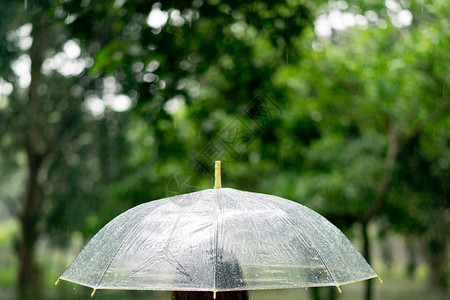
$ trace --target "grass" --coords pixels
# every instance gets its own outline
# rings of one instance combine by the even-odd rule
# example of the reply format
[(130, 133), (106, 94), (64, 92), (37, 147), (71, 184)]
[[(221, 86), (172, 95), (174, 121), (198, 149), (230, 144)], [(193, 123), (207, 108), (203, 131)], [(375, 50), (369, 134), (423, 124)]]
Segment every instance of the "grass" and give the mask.
[[(398, 271), (386, 273), (383, 278), (384, 282), (381, 285), (377, 280), (373, 280), (374, 300), (382, 300), (387, 299), (391, 300), (410, 299), (445, 300), (449, 299), (449, 295), (443, 292), (435, 290), (429, 290), (424, 279), (418, 276), (414, 279), (408, 278), (399, 275)], [(89, 299), (92, 289), (71, 283), (62, 281), (56, 286), (53, 285), (53, 277), (51, 282), (45, 282), (45, 299), (66, 299), (70, 300)], [(94, 299), (100, 300), (113, 299), (125, 299), (136, 300), (141, 299), (164, 300), (170, 299), (170, 294), (166, 292), (138, 291), (122, 291), (98, 290), (95, 295)], [(311, 299), (310, 291), (306, 289), (287, 289), (281, 290), (250, 291), (250, 300), (307, 300)], [(347, 300), (364, 299), (364, 294), (365, 282), (359, 282), (357, 283), (341, 286), (342, 294), (337, 294), (337, 300)], [(14, 287), (10, 285), (9, 287), (0, 288), (0, 299), (14, 299)], [(8, 272), (1, 272), (0, 277)]]
[[(435, 291), (429, 291), (423, 281), (419, 282), (413, 279), (401, 278), (385, 278), (383, 285), (373, 279), (373, 300), (381, 300), (390, 299), (388, 300), (413, 299), (442, 300), (448, 299), (448, 295), (443, 292)], [(264, 291), (253, 292), (251, 299), (254, 300), (267, 300), (271, 299), (284, 300), (294, 300), (311, 299), (309, 292), (303, 289), (296, 290)], [(365, 282), (361, 282), (340, 287), (342, 290), (342, 294), (338, 294), (337, 299), (342, 300), (364, 299)]]
[[(374, 295), (373, 300), (391, 300), (410, 299), (447, 300), (449, 295), (443, 292), (432, 290), (428, 290), (424, 281), (416, 279), (411, 279), (395, 276), (387, 276), (382, 284), (373, 279)], [(170, 292), (136, 291), (122, 291), (98, 290), (94, 296), (94, 300), (121, 299), (137, 300), (141, 299), (156, 300), (170, 300)], [(58, 285), (47, 289), (45, 299), (66, 299), (71, 300), (90, 299), (91, 289), (64, 281), (61, 281)], [(311, 300), (310, 291), (305, 289), (288, 289), (284, 290), (276, 290), (254, 291), (250, 291), (250, 300)], [(341, 286), (342, 294), (337, 295), (337, 300), (352, 300), (363, 299), (365, 282), (361, 282), (348, 285)], [(9, 299), (13, 298), (13, 291), (0, 290), (0, 299)]]
[(14, 238), (18, 233), (18, 221), (11, 219), (1, 222), (0, 227), (0, 287), (13, 286), (15, 282), (16, 278), (16, 269), (17, 263), (15, 254), (13, 250), (14, 244)]

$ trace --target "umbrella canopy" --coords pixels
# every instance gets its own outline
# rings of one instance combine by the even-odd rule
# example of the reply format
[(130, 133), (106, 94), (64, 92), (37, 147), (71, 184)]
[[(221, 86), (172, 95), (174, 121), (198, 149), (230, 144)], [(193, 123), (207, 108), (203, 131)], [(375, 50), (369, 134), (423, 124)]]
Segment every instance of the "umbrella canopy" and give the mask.
[(229, 188), (215, 188), (149, 202), (135, 207), (121, 214), (101, 229), (81, 251), (60, 278), (96, 289), (176, 290), (189, 291), (218, 291), (327, 286), (337, 286), (378, 276), (341, 231), (319, 214), (298, 203), (271, 195), (241, 191)]

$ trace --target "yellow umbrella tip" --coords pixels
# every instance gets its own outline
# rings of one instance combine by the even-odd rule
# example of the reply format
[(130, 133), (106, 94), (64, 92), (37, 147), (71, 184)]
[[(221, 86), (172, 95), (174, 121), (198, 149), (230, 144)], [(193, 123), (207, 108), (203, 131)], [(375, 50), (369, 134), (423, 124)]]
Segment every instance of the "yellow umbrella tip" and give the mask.
[(339, 286), (336, 286), (337, 290), (338, 288), (339, 293), (343, 293), (342, 292)]
[(93, 289), (93, 292), (91, 294), (91, 299), (93, 297), (96, 291), (96, 289)]
[(380, 283), (383, 284), (383, 281), (382, 280), (379, 276), (377, 277)]
[(216, 291), (214, 291), (213, 294), (213, 299), (216, 299)]
[(55, 286), (57, 286), (60, 280), (59, 277), (55, 283)]
[(215, 183), (214, 188), (221, 188), (221, 162), (219, 161), (215, 161)]

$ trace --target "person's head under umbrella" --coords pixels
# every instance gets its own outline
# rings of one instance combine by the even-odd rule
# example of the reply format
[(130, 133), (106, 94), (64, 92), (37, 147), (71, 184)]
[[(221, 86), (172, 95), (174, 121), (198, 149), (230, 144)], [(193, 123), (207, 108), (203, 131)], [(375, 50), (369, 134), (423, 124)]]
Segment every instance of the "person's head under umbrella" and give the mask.
[[(173, 291), (171, 300), (209, 300), (213, 299), (213, 292), (199, 291)], [(232, 291), (218, 292), (216, 295), (216, 300), (249, 300), (247, 291), (243, 290), (244, 291)]]
[[(237, 260), (233, 254), (222, 249), (219, 249), (215, 254), (216, 258), (215, 271), (215, 285), (220, 292), (215, 293), (208, 291), (173, 291), (171, 300), (201, 300), (206, 299), (210, 300), (214, 298), (218, 300), (248, 300), (248, 293), (245, 289), (246, 283), (245, 285), (244, 275), (240, 266)], [(186, 277), (185, 272), (180, 269), (180, 272), (175, 280), (181, 282), (186, 280), (190, 280), (190, 278)], [(240, 288), (244, 290), (235, 290)]]

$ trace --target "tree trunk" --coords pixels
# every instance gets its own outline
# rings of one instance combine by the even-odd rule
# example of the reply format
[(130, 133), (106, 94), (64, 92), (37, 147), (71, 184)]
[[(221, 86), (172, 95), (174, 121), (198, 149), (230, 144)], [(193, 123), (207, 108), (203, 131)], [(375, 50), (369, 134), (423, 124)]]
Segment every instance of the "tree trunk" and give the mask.
[[(367, 222), (362, 224), (363, 244), (363, 255), (368, 263), (371, 264), (370, 245), (370, 240), (368, 234), (368, 226)], [(365, 296), (365, 300), (371, 300), (373, 292), (372, 291), (372, 279), (371, 281), (370, 279), (366, 281)]]
[(392, 249), (391, 245), (388, 239), (387, 240), (387, 235), (383, 235), (385, 236), (382, 236), (383, 240), (380, 244), (381, 248), (381, 252), (383, 260), (387, 270), (389, 271), (392, 267), (393, 262)]
[(448, 239), (445, 237), (436, 235), (427, 242), (427, 253), (428, 263), (430, 267), (430, 273), (429, 277), (428, 282), (430, 288), (434, 289), (438, 288), (444, 291), (448, 289), (448, 276), (446, 268), (447, 255), (448, 245)]
[(328, 298), (329, 300), (333, 300), (337, 299), (337, 295), (338, 296), (336, 287), (328, 287), (328, 290), (329, 294), (328, 292), (329, 297)]
[(407, 262), (407, 276), (412, 280), (415, 276), (416, 271), (417, 267), (417, 256), (416, 249), (413, 238), (411, 237), (407, 237), (406, 242)]
[(320, 291), (321, 288), (317, 287), (311, 287), (313, 288), (309, 288), (310, 293), (311, 297), (312, 300), (321, 300), (321, 296)]
[[(401, 150), (403, 145), (400, 136), (396, 130), (392, 120), (390, 121), (388, 135), (389, 139), (388, 147), (385, 158), (385, 171), (379, 183), (373, 204), (371, 206), (363, 217), (362, 220), (362, 226), (364, 245), (363, 254), (369, 264), (370, 264), (370, 242), (367, 230), (368, 225), (373, 217), (377, 215), (382, 208), (385, 202), (390, 183), (391, 183), (393, 174), (397, 159), (398, 154)], [(372, 284), (371, 280), (366, 280), (365, 299), (370, 300), (372, 297)]]
[(36, 244), (39, 234), (37, 229), (37, 225), (41, 202), (41, 190), (38, 181), (38, 174), (42, 161), (43, 157), (32, 153), (31, 149), (28, 149), (28, 165), (29, 171), (26, 190), (24, 197), (22, 212), (20, 216), (21, 234), (22, 232), (18, 250), (19, 262), (17, 289), (17, 293), (18, 299), (41, 299), (41, 283), (38, 268), (36, 264), (34, 255)]
[(30, 72), (31, 76), (31, 81), (28, 90), (28, 102), (24, 108), (24, 113), (28, 120), (27, 126), (24, 126), (25, 134), (25, 138), (24, 147), (26, 151), (28, 160), (28, 176), (26, 189), (23, 200), (22, 211), (20, 215), (21, 235), (18, 248), (19, 266), (17, 284), (17, 295), (18, 299), (41, 299), (42, 295), (39, 270), (36, 264), (34, 255), (37, 241), (39, 236), (39, 231), (37, 227), (41, 211), (41, 188), (38, 179), (38, 175), (42, 165), (43, 160), (48, 156), (49, 145), (44, 137), (44, 130), (35, 115), (39, 110), (38, 108), (41, 104), (38, 92), (38, 87), (41, 81), (41, 68), (44, 57), (45, 43), (49, 37), (46, 35), (49, 33), (47, 19), (45, 14), (37, 13), (33, 19), (33, 43), (30, 49), (31, 68)]
[(388, 135), (389, 138), (388, 147), (385, 158), (385, 170), (383, 175), (378, 185), (374, 201), (363, 218), (361, 223), (368, 224), (371, 219), (381, 210), (384, 204), (389, 187), (392, 180), (392, 176), (394, 171), (397, 160), (398, 153), (400, 152), (404, 144), (395, 128), (391, 121), (389, 128)]

